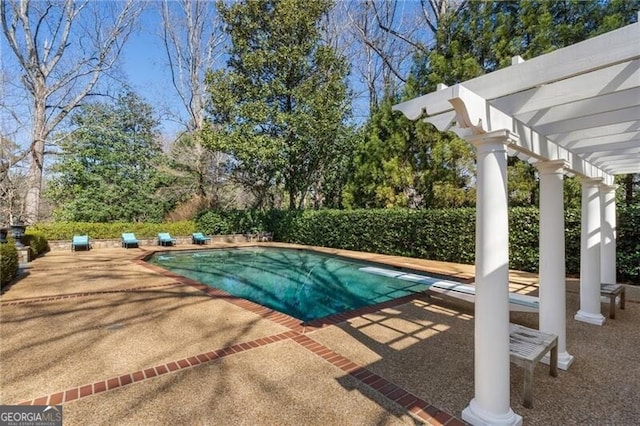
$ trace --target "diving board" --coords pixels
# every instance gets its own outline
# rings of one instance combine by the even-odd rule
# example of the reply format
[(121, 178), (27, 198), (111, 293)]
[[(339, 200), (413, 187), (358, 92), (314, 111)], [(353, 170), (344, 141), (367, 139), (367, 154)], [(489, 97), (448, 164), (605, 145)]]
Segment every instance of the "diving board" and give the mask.
[[(428, 290), (436, 293), (470, 302), (475, 304), (475, 286), (463, 284), (457, 282), (444, 280), (408, 272), (377, 267), (363, 267), (358, 269), (363, 272), (424, 284), (429, 286)], [(538, 313), (539, 309), (539, 301), (538, 297), (531, 296), (515, 293), (509, 293), (509, 306), (511, 311), (528, 312)]]

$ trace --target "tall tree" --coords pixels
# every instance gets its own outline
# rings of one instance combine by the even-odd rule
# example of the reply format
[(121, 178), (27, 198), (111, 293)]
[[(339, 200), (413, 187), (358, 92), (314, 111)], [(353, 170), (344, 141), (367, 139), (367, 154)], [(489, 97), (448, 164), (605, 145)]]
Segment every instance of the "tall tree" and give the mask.
[(355, 152), (353, 162), (353, 176), (344, 190), (344, 207), (404, 207), (435, 208), (468, 206), (474, 203), (475, 193), (471, 187), (473, 172), (473, 157), (471, 148), (468, 143), (452, 135), (439, 132), (429, 124), (421, 122), (415, 123), (391, 111), (391, 106), (398, 101), (389, 95), (373, 113), (370, 120), (363, 129), (361, 142)]
[(56, 207), (55, 216), (59, 219), (70, 221), (109, 222), (118, 221), (160, 221), (170, 205), (171, 197), (159, 191), (167, 184), (167, 178), (162, 172), (163, 156), (156, 129), (158, 124), (151, 107), (131, 91), (119, 96), (115, 103), (95, 103), (82, 106), (72, 117), (71, 122), (75, 129), (63, 139), (61, 146), (62, 150), (59, 161), (51, 167), (54, 174), (47, 192)]
[(309, 2), (301, 0), (252, 0), (227, 5), (218, 2), (219, 12), (224, 20), (231, 43), (226, 71), (212, 72), (208, 77), (212, 126), (209, 135), (209, 146), (215, 149), (225, 149), (234, 159), (235, 177), (257, 196), (257, 204), (264, 204), (270, 190), (281, 183), (288, 198), (289, 208), (301, 208), (310, 190), (328, 164), (336, 160), (339, 138), (349, 111), (349, 99), (346, 82), (348, 70), (345, 58), (339, 56), (333, 48), (323, 43), (320, 22), (331, 6), (328, 0)]
[(207, 99), (207, 94), (205, 84), (205, 76), (207, 71), (216, 67), (223, 53), (223, 43), (225, 39), (220, 20), (213, 2), (205, 0), (165, 0), (161, 3), (162, 23), (162, 38), (168, 61), (168, 68), (171, 78), (171, 82), (180, 100), (187, 118), (183, 119), (179, 113), (177, 118), (184, 126), (187, 133), (192, 133), (203, 129), (206, 115), (205, 106)]
[(173, 177), (171, 189), (181, 202), (188, 204), (195, 212), (207, 208), (224, 208), (229, 206), (228, 193), (228, 156), (220, 151), (214, 151), (206, 147), (202, 141), (203, 136), (201, 132), (183, 133), (179, 138), (171, 143), (167, 154), (170, 162), (170, 172)]
[(184, 127), (184, 132), (171, 145), (169, 153), (174, 170), (177, 174), (174, 190), (183, 193), (186, 202), (200, 204), (200, 209), (211, 206), (220, 207), (221, 191), (226, 179), (225, 172), (226, 156), (221, 152), (208, 149), (202, 145), (201, 134), (205, 126), (207, 94), (205, 83), (206, 72), (217, 67), (223, 52), (225, 38), (220, 18), (213, 2), (205, 0), (185, 0), (173, 1), (165, 0), (161, 3), (162, 25), (162, 37), (168, 61), (171, 82), (181, 102), (181, 111), (175, 113), (176, 118)]
[(338, 2), (332, 14), (342, 16), (348, 23), (342, 30), (344, 34), (342, 43), (351, 61), (353, 71), (365, 85), (369, 111), (373, 111), (380, 103), (387, 93), (399, 91), (410, 75), (412, 56), (417, 53), (428, 54), (441, 19), (450, 14), (454, 14), (465, 5), (466, 0), (420, 0), (420, 2), (409, 2), (402, 0), (370, 0), (368, 1), (348, 1)]
[(45, 151), (45, 145), (53, 143), (51, 136), (72, 110), (78, 106), (95, 89), (100, 77), (113, 67), (144, 3), (133, 0), (122, 2), (99, 2), (68, 0), (63, 1), (51, 0), (34, 1), (20, 0), (3, 0), (0, 4), (0, 18), (3, 34), (14, 56), (15, 64), (21, 71), (20, 88), (29, 105), (20, 105), (21, 109), (12, 111), (14, 117), (27, 114), (31, 118), (29, 156), (28, 186), (25, 201), (25, 220), (32, 223), (38, 219)]

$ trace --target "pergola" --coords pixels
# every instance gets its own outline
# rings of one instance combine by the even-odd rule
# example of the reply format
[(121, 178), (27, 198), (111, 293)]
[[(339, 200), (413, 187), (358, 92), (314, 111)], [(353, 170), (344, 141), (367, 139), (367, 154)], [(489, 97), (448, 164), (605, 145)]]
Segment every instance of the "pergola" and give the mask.
[(394, 106), (412, 121), (422, 117), (442, 131), (451, 130), (475, 146), (477, 151), (476, 286), (475, 319), (475, 395), (463, 412), (463, 419), (475, 425), (519, 425), (523, 419), (509, 407), (509, 348), (507, 154), (531, 162), (538, 169), (540, 182), (539, 330), (558, 335), (559, 368), (567, 370), (573, 360), (566, 347), (565, 252), (563, 191), (563, 175), (579, 175), (582, 185), (580, 307), (574, 319), (601, 326), (606, 321), (601, 312), (600, 283), (616, 283), (615, 246), (616, 220), (614, 174), (640, 173), (640, 24), (636, 23), (526, 61), (514, 57), (511, 66), (449, 87), (440, 84), (437, 91)]

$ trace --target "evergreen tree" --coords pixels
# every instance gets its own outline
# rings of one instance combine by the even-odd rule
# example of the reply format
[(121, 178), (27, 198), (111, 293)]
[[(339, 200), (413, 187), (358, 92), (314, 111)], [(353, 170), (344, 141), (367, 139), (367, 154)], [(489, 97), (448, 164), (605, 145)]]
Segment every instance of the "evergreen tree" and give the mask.
[(162, 150), (157, 138), (157, 121), (153, 116), (153, 108), (134, 93), (129, 92), (119, 96), (114, 104), (96, 103), (83, 106), (72, 118), (72, 125), (77, 128), (64, 137), (60, 159), (52, 168), (54, 176), (49, 186), (48, 195), (56, 207), (55, 213), (56, 219), (68, 221), (105, 222), (122, 221), (160, 221), (169, 206), (167, 201), (158, 191), (165, 185), (167, 177), (159, 170), (163, 160)]
[(275, 188), (282, 184), (288, 198), (289, 208), (302, 208), (306, 196), (322, 179), (322, 174), (344, 155), (340, 136), (344, 133), (344, 125), (348, 112), (349, 96), (346, 83), (348, 69), (346, 61), (332, 48), (323, 44), (320, 23), (332, 4), (325, 0), (309, 2), (302, 0), (253, 0), (226, 5), (220, 2), (218, 7), (231, 42), (227, 70), (209, 73), (207, 81), (211, 97), (209, 107), (211, 126), (207, 136), (207, 145), (213, 149), (225, 151), (233, 157), (234, 177), (256, 195), (256, 205), (266, 205)]
[[(436, 35), (436, 45), (430, 52), (417, 54), (407, 93), (414, 97), (434, 90), (437, 83), (452, 85), (510, 65), (512, 57), (518, 55), (526, 60), (575, 43), (634, 22), (640, 5), (639, 0), (583, 1), (557, 1), (523, 0), (518, 2), (469, 2), (456, 14), (442, 17)], [(536, 172), (534, 166), (514, 158), (509, 160), (509, 184), (510, 204), (515, 205), (537, 204), (538, 187), (535, 180)], [(567, 204), (574, 205), (576, 200), (570, 199)]]
[(387, 95), (383, 100), (379, 108), (373, 112), (371, 118), (362, 131), (361, 141), (355, 152), (353, 163), (353, 176), (344, 190), (344, 206), (349, 208), (364, 207), (427, 207), (434, 208), (467, 206), (474, 204), (475, 192), (470, 188), (473, 171), (473, 158), (471, 145), (451, 134), (439, 132), (431, 125), (423, 122), (412, 122), (391, 110), (392, 105), (398, 100)]

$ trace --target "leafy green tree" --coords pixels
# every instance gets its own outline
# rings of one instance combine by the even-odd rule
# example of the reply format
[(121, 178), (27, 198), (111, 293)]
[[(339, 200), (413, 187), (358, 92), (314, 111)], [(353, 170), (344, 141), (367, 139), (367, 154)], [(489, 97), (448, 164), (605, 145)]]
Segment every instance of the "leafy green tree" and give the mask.
[(209, 108), (211, 124), (206, 143), (212, 149), (225, 151), (233, 157), (234, 177), (255, 195), (257, 206), (268, 204), (268, 199), (281, 184), (287, 196), (290, 209), (302, 207), (306, 197), (320, 179), (322, 173), (331, 168), (332, 163), (341, 158), (343, 148), (340, 139), (349, 111), (349, 95), (346, 82), (348, 70), (345, 58), (338, 55), (335, 49), (323, 43), (320, 22), (332, 5), (326, 0), (309, 2), (302, 0), (253, 0), (234, 3), (228, 6), (220, 1), (217, 5), (231, 42), (226, 70), (209, 73), (207, 80), (210, 96)]
[(474, 193), (471, 187), (471, 180), (473, 173), (473, 158), (471, 145), (452, 135), (439, 132), (429, 124), (421, 122), (415, 123), (392, 111), (391, 107), (397, 100), (392, 97), (387, 96), (362, 130), (361, 142), (356, 149), (353, 161), (353, 175), (345, 189), (343, 199), (344, 206), (349, 208), (362, 207), (382, 208), (387, 207), (429, 207), (433, 208), (466, 206), (474, 204)]
[[(6, 120), (12, 128), (21, 128), (23, 119), (30, 124), (24, 127), (30, 131), (29, 145), (25, 152), (29, 159), (23, 214), (27, 224), (35, 223), (40, 217), (41, 190), (43, 186), (43, 169), (45, 162), (46, 147), (56, 143), (52, 136), (60, 126), (66, 124), (68, 115), (91, 96), (101, 92), (100, 83), (104, 77), (109, 77), (144, 5), (143, 2), (132, 0), (117, 2), (98, 2), (66, 0), (42, 0), (38, 1), (2, 0), (0, 4), (0, 25), (2, 33), (2, 99), (0, 108), (7, 111), (9, 120), (3, 119), (3, 128)], [(12, 79), (6, 74), (9, 70), (17, 72)], [(5, 102), (15, 95), (15, 102)]]
[(54, 175), (47, 192), (49, 197), (56, 206), (55, 215), (58, 220), (100, 222), (125, 221), (160, 221), (170, 205), (170, 198), (158, 192), (167, 184), (167, 177), (161, 170), (163, 155), (156, 130), (158, 123), (153, 116), (153, 109), (132, 91), (118, 97), (115, 103), (96, 103), (83, 106), (70, 120), (75, 129), (64, 138), (60, 159), (52, 168)]
[(26, 174), (24, 171), (24, 154), (22, 154), (20, 146), (11, 139), (6, 137), (0, 136), (0, 225), (12, 224), (23, 220), (24, 206), (23, 200), (26, 194), (26, 185), (27, 187)]
[(627, 174), (625, 175), (616, 176), (616, 184), (619, 185), (618, 196), (618, 201), (626, 205), (640, 204), (640, 174)]

